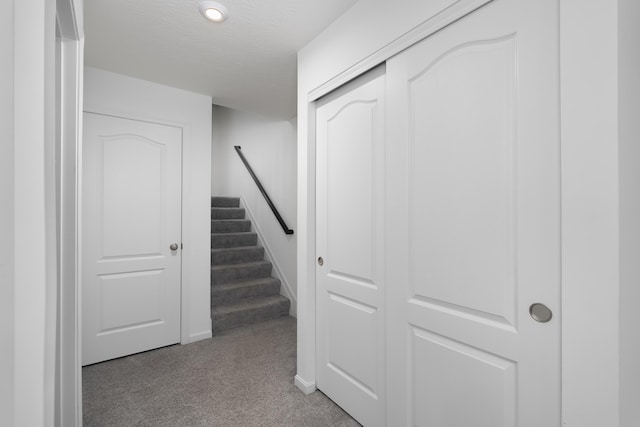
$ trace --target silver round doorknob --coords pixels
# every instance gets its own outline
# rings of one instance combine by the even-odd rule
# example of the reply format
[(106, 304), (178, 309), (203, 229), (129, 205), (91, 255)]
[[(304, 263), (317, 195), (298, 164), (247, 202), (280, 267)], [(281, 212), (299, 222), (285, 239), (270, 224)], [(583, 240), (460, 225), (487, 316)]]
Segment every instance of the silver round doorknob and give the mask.
[(530, 306), (529, 311), (532, 318), (536, 321), (542, 323), (546, 323), (550, 321), (553, 315), (551, 310), (542, 303), (535, 303)]
[(174, 243), (170, 245), (170, 247), (171, 251), (175, 251), (178, 250), (178, 246), (179, 247), (177, 243)]

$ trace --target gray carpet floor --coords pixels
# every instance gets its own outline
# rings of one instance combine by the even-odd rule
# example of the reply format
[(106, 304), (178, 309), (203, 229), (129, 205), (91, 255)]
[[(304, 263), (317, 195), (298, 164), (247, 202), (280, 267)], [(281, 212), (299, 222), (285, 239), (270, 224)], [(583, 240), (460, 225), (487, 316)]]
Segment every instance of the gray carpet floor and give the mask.
[(350, 416), (319, 391), (306, 396), (293, 385), (296, 362), (296, 321), (289, 316), (257, 324), (233, 329), (212, 338), (187, 345), (176, 345), (97, 364), (83, 368), (83, 420), (85, 426), (223, 426), (227, 427), (240, 426), (360, 426)]

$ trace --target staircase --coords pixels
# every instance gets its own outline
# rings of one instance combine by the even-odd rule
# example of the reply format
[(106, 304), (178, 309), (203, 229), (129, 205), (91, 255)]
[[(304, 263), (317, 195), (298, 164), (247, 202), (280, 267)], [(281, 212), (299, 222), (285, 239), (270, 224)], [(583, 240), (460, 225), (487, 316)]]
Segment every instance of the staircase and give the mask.
[(239, 326), (288, 315), (291, 301), (280, 295), (280, 280), (271, 276), (272, 264), (264, 259), (264, 248), (257, 245), (257, 234), (251, 231), (251, 221), (245, 218), (245, 210), (239, 207), (239, 198), (227, 197), (212, 197), (211, 202), (211, 313), (213, 334)]

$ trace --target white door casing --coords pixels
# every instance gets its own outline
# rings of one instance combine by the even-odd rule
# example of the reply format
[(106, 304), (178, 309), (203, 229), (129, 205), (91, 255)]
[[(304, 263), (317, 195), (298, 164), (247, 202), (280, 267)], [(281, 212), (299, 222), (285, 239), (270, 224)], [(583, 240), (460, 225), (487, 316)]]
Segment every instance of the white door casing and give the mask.
[[(496, 0), (387, 61), (388, 102), (387, 185), (387, 302), (389, 358), (388, 395), (388, 425), (437, 426), (535, 427), (560, 425), (560, 229), (558, 6), (557, 0), (534, 1)], [(532, 303), (544, 303), (554, 313), (549, 323), (538, 323), (530, 317), (529, 308)]]
[[(180, 342), (181, 196), (181, 162), (182, 130), (176, 127), (91, 113), (84, 113), (82, 216), (82, 357), (84, 365)], [(170, 250), (170, 244), (178, 244), (178, 250)]]
[(384, 69), (380, 68), (350, 84), (320, 102), (317, 111), (317, 257), (323, 260), (316, 266), (317, 336), (317, 386), (360, 422), (367, 426), (384, 425), (385, 415), (385, 384), (384, 221)]

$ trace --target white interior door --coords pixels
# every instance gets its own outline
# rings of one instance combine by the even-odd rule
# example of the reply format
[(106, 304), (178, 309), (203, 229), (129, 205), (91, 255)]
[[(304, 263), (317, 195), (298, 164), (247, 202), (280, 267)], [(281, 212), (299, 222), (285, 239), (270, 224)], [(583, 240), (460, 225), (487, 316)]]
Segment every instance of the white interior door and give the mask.
[(82, 201), (82, 356), (84, 365), (180, 342), (181, 196), (181, 158), (182, 130), (174, 127), (90, 113), (85, 113), (84, 118)]
[[(389, 424), (436, 427), (544, 427), (560, 426), (560, 230), (558, 1), (495, 0), (395, 57), (387, 63), (389, 126), (387, 153), (388, 181), (388, 262)], [(528, 311), (534, 303), (543, 303), (554, 314), (547, 324), (534, 320)], [(534, 314), (543, 321), (548, 313), (539, 305)]]
[(385, 409), (384, 224), (384, 82), (383, 69), (378, 69), (343, 88), (320, 103), (317, 109), (317, 237), (317, 257), (323, 261), (318, 263), (316, 272), (317, 330), (317, 362), (316, 373), (317, 387), (360, 422), (367, 426), (384, 425)]

